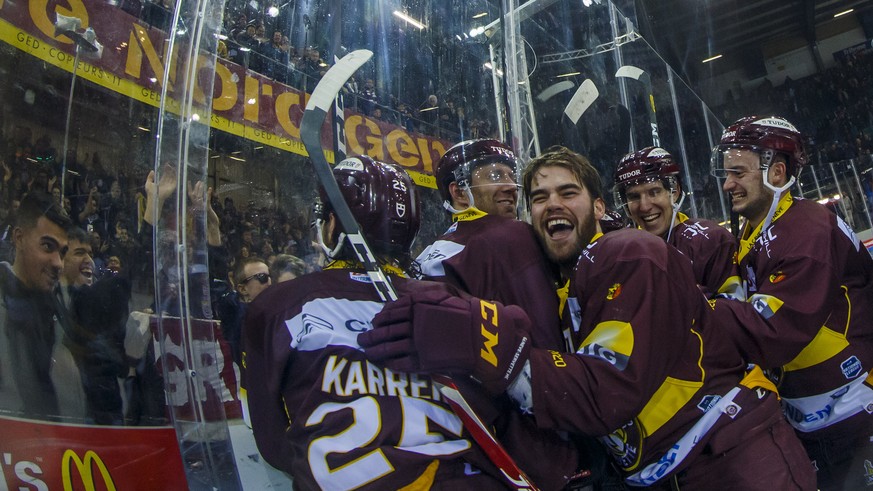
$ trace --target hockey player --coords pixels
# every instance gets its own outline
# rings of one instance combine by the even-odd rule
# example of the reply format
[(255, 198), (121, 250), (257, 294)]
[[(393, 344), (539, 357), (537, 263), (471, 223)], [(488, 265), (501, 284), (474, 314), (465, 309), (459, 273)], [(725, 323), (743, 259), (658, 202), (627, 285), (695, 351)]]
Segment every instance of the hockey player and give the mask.
[(723, 189), (730, 194), (733, 210), (746, 218), (739, 249), (739, 267), (748, 291), (749, 303), (716, 301), (716, 310), (731, 326), (730, 332), (749, 360), (771, 370), (782, 379), (779, 387), (784, 411), (818, 470), (818, 482), (821, 489), (859, 489), (870, 483), (873, 454), (870, 439), (873, 434), (873, 389), (869, 378), (873, 364), (873, 260), (851, 228), (835, 214), (815, 202), (791, 197), (789, 189), (808, 160), (800, 132), (782, 117), (746, 117), (727, 127), (713, 153), (713, 175), (723, 179)]
[(736, 263), (737, 242), (728, 230), (709, 220), (690, 218), (679, 211), (685, 198), (680, 181), (680, 169), (670, 153), (660, 147), (647, 147), (623, 156), (614, 173), (614, 199), (617, 206), (621, 206), (639, 228), (662, 238), (675, 247), (692, 261), (694, 274), (697, 282), (709, 297), (719, 294), (744, 300)]
[(426, 278), (449, 283), (475, 296), (520, 306), (533, 318), (543, 319), (542, 324), (551, 328), (533, 334), (533, 342), (539, 347), (558, 349), (563, 345), (559, 330), (550, 327), (558, 324), (558, 298), (555, 292), (555, 279), (530, 224), (516, 220), (518, 189), (516, 174), (518, 163), (513, 152), (507, 145), (492, 139), (462, 141), (450, 148), (436, 164), (435, 173), (438, 188), (446, 209), (452, 213), (452, 224), (444, 235), (422, 252), (417, 259), (422, 273)]
[[(371, 319), (383, 306), (364, 269), (347, 243), (328, 202), (318, 217), (319, 238), (331, 261), (324, 270), (273, 286), (261, 293), (250, 306), (244, 333), (244, 370), (253, 430), (258, 448), (268, 463), (292, 475), (296, 489), (428, 489), (436, 483), (447, 489), (503, 489), (503, 482), (480, 470), (490, 465), (427, 375), (400, 374), (368, 359), (356, 341), (357, 334), (370, 329)], [(409, 261), (409, 251), (420, 224), (420, 207), (415, 187), (403, 170), (362, 156), (341, 161), (333, 170), (340, 188), (381, 266), (400, 293), (410, 292), (423, 283), (405, 279), (401, 266)]]
[[(489, 393), (508, 393), (521, 409), (533, 413), (540, 427), (600, 437), (624, 471), (628, 484), (673, 489), (720, 489), (731, 490), (814, 489), (814, 477), (801, 446), (780, 412), (775, 392), (758, 369), (744, 376), (745, 363), (731, 346), (706, 341), (713, 320), (711, 309), (695, 283), (688, 261), (661, 239), (637, 230), (619, 230), (601, 236), (599, 220), (604, 211), (598, 174), (586, 159), (566, 149), (555, 149), (533, 160), (524, 172), (523, 186), (532, 208), (532, 221), (548, 255), (571, 281), (562, 324), (575, 349), (567, 353), (532, 347), (525, 333), (530, 321), (520, 309), (478, 299), (455, 298), (436, 291), (418, 291), (387, 305), (374, 320), (374, 329), (358, 337), (368, 355), (395, 369), (420, 373), (452, 369), (457, 374), (471, 374)], [(441, 338), (426, 335), (438, 326), (446, 333)], [(451, 355), (451, 365), (442, 360)]]
[[(465, 141), (452, 146), (435, 165), (435, 174), (443, 205), (452, 215), (453, 222), (445, 234), (421, 253), (417, 260), (424, 278), (448, 283), (474, 296), (522, 307), (529, 316), (541, 320), (530, 335), (533, 345), (542, 348), (560, 350), (563, 346), (559, 324), (559, 304), (554, 275), (530, 225), (515, 218), (518, 189), (516, 174), (518, 163), (513, 151), (506, 145), (492, 138)], [(498, 438), (537, 485), (547, 489), (558, 488), (566, 482), (565, 473), (573, 474), (579, 466), (579, 456), (572, 443), (565, 441), (554, 432), (540, 432), (531, 418), (514, 411), (505, 411), (499, 422), (487, 421), (499, 427)], [(576, 441), (585, 448), (584, 467), (594, 473), (593, 480), (604, 479), (607, 472), (599, 447)], [(551, 455), (548, 462), (542, 460), (543, 453)], [(487, 417), (491, 411), (481, 411), (480, 417)]]

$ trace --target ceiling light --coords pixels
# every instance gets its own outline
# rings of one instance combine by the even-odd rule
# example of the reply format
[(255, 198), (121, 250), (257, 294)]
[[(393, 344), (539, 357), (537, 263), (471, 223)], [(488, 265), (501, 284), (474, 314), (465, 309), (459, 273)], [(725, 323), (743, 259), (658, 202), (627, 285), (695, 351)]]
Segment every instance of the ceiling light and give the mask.
[(568, 77), (572, 76), (579, 75), (582, 73), (577, 71), (578, 72), (571, 72), (559, 75), (556, 76), (556, 78)]
[(471, 18), (476, 19), (481, 18), (486, 16), (489, 14), (486, 12), (483, 12), (476, 14)]
[(269, 16), (274, 18), (278, 16), (279, 12), (279, 10), (276, 6), (272, 6), (268, 9), (267, 13)]
[(394, 11), (392, 14), (419, 29), (423, 29), (427, 27), (417, 20), (412, 18), (405, 14), (399, 11)]
[(853, 12), (854, 9), (848, 9), (848, 10), (835, 14), (834, 17), (835, 18), (845, 15), (849, 13)]
[(713, 61), (722, 57), (724, 55), (719, 54), (703, 60), (702, 59), (702, 63), (707, 63)]

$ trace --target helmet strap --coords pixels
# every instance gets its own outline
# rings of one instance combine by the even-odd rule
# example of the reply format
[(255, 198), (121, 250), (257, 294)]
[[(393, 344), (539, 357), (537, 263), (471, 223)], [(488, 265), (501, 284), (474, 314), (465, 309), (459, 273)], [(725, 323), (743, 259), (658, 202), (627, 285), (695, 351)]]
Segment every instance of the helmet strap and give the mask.
[(769, 183), (768, 177), (770, 168), (768, 165), (765, 172), (762, 172), (762, 179), (764, 186), (773, 192), (773, 198), (769, 209), (761, 228), (762, 232), (768, 229), (772, 222), (773, 217), (783, 194), (793, 185), (796, 179), (793, 175), (786, 184), (780, 187), (777, 187)]
[(469, 202), (469, 206), (463, 210), (459, 210), (453, 207), (450, 200), (444, 201), (443, 206), (446, 210), (453, 214), (461, 213), (467, 209), (475, 207), (475, 201), (472, 194), (470, 186), (468, 184), (458, 185), (463, 190), (467, 197)]
[(323, 218), (318, 218), (315, 223), (317, 232), (316, 242), (325, 254), (328, 259), (332, 260), (338, 256), (345, 242), (345, 238), (346, 236), (344, 232), (340, 233), (337, 239), (337, 244), (332, 249), (324, 243), (323, 235), (324, 226), (326, 222)]
[[(671, 218), (667, 236), (665, 241), (669, 243), (669, 242), (675, 223), (676, 218), (681, 207), (684, 202), (686, 195), (684, 192), (678, 191), (680, 194), (680, 199), (671, 205), (672, 211)], [(673, 189), (671, 189), (672, 194)], [(672, 197), (671, 200), (672, 203)]]

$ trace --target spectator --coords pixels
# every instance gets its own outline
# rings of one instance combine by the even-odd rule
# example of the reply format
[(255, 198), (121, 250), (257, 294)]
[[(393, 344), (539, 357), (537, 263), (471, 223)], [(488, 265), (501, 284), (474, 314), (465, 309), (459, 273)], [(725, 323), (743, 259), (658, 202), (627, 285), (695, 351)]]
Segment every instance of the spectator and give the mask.
[(272, 284), (276, 284), (294, 279), (306, 273), (306, 265), (304, 261), (295, 256), (287, 254), (281, 254), (276, 256), (270, 268), (270, 275), (272, 280)]
[(263, 69), (262, 74), (272, 79), (282, 83), (286, 83), (286, 74), (289, 57), (289, 47), (282, 43), (282, 35), (280, 31), (275, 31), (270, 41), (259, 44), (258, 52), (263, 58)]
[(0, 334), (4, 340), (0, 347), (0, 403), (5, 411), (25, 417), (84, 422), (88, 415), (88, 407), (79, 366), (81, 360), (82, 346), (79, 339), (73, 335), (73, 327), (65, 309), (54, 294), (63, 270), (62, 255), (68, 244), (66, 229), (72, 224), (46, 193), (32, 192), (22, 201), (13, 235), (16, 253), (13, 265), (0, 262), (0, 288), (3, 299), (1, 311)]
[(367, 79), (360, 93), (360, 109), (363, 114), (367, 116), (371, 116), (377, 103), (377, 98), (374, 80), (372, 79)]

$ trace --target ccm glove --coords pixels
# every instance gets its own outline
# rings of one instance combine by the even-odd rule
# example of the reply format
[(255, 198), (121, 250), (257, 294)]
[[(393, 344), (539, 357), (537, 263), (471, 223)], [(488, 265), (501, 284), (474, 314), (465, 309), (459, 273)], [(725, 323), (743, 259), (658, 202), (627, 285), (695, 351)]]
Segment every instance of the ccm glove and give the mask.
[(434, 287), (416, 291), (386, 305), (373, 320), (374, 329), (359, 335), (358, 342), (364, 349), (369, 359), (378, 362), (391, 369), (404, 372), (435, 373), (470, 375), (476, 379), (492, 394), (500, 394), (520, 373), (529, 356), (530, 339), (527, 334), (529, 321), (521, 309), (470, 297), (461, 298), (452, 295), (441, 288)]

